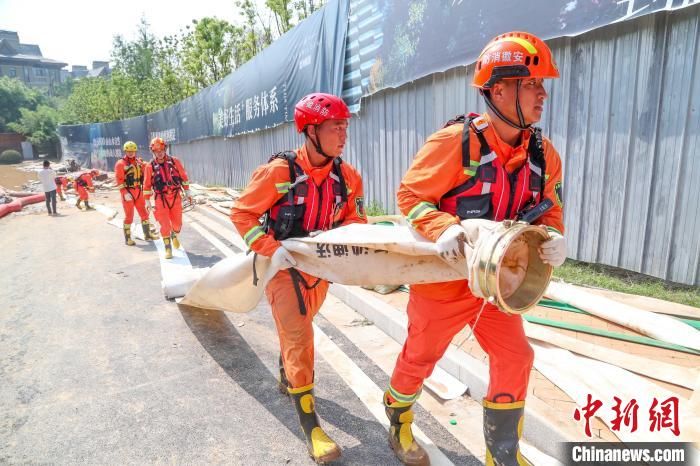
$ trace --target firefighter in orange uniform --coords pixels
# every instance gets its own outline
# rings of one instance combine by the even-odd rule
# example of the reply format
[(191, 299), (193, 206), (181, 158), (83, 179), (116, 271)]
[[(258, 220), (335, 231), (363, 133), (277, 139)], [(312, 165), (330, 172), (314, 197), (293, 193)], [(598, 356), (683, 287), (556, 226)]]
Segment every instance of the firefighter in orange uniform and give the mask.
[[(315, 93), (306, 96), (296, 104), (294, 116), (297, 131), (306, 135), (305, 143), (298, 150), (279, 153), (254, 171), (250, 182), (232, 209), (231, 218), (236, 228), (252, 251), (260, 255), (271, 257), (273, 265), (282, 268), (267, 285), (266, 294), (271, 306), (280, 341), (280, 390), (291, 395), (306, 439), (308, 452), (316, 462), (322, 463), (332, 461), (340, 457), (340, 447), (321, 429), (314, 405), (314, 347), (312, 322), (325, 298), (330, 283), (295, 269), (296, 261), (280, 242), (285, 238), (308, 236), (311, 232), (327, 230), (352, 223), (366, 223), (361, 176), (352, 166), (342, 160), (341, 155), (345, 145), (350, 112), (342, 99), (334, 95)], [(258, 220), (265, 214), (267, 219), (262, 226)]]
[[(452, 120), (442, 129), (431, 135), (418, 153), (403, 179), (397, 194), (398, 206), (414, 228), (423, 236), (435, 242), (442, 257), (449, 262), (464, 256), (463, 244), (467, 233), (459, 220), (478, 218), (498, 221), (515, 218), (543, 202), (551, 202), (554, 206), (536, 221), (549, 231), (550, 237), (541, 247), (539, 253), (543, 261), (555, 266), (561, 265), (566, 258), (561, 191), (562, 174), (560, 157), (549, 140), (542, 137), (540, 129), (531, 126), (540, 120), (547, 93), (542, 85), (545, 78), (558, 78), (559, 73), (548, 45), (529, 33), (512, 32), (495, 37), (483, 50), (476, 64), (473, 86), (479, 89), (489, 109), (485, 115), (472, 114)], [(525, 337), (521, 316), (507, 314), (473, 294), (467, 280), (411, 286), (408, 308), (408, 336), (398, 357), (385, 398), (386, 411), (390, 421), (390, 444), (404, 464), (429, 465), (428, 455), (415, 441), (411, 432), (412, 406), (419, 396), (424, 379), (428, 377), (456, 334), (467, 325), (472, 326), (476, 340), (489, 356), (489, 387), (483, 402), (487, 465), (528, 465), (519, 450), (525, 398), (534, 355)]]
[(85, 202), (85, 210), (94, 210), (94, 208), (89, 205), (89, 192), (94, 192), (95, 190), (93, 184), (93, 177), (99, 175), (99, 170), (91, 170), (91, 171), (82, 173), (74, 179), (74, 185), (78, 198), (76, 205), (81, 210), (81, 202)]
[(145, 203), (145, 197), (143, 194), (143, 185), (145, 164), (142, 159), (136, 156), (138, 148), (135, 142), (131, 141), (127, 141), (123, 147), (125, 155), (115, 165), (115, 176), (121, 196), (125, 215), (123, 226), (125, 243), (130, 246), (135, 244), (131, 237), (131, 227), (134, 215), (134, 208), (138, 211), (145, 240), (157, 239), (151, 235), (148, 213)]
[(63, 194), (64, 191), (67, 191), (68, 187), (68, 183), (69, 181), (67, 176), (60, 175), (60, 176), (55, 177), (55, 182), (57, 189), (57, 193), (59, 196), (61, 201), (65, 201), (65, 198)]
[(178, 158), (166, 154), (166, 143), (161, 137), (155, 137), (150, 144), (150, 148), (154, 156), (153, 160), (145, 166), (144, 175), (144, 194), (150, 210), (150, 200), (152, 195), (154, 196), (155, 210), (154, 215), (160, 226), (160, 231), (165, 247), (165, 259), (172, 259), (172, 247), (181, 248), (177, 235), (180, 231), (182, 226), (182, 191), (190, 202), (192, 201), (189, 191), (188, 175)]

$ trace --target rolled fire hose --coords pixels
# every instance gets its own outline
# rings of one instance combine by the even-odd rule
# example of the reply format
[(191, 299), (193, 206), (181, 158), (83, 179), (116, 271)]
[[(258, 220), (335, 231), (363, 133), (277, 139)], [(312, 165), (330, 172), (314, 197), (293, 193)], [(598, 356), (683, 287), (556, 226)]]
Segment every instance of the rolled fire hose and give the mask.
[[(352, 224), (313, 237), (289, 239), (282, 242), (297, 260), (297, 269), (332, 282), (349, 285), (377, 285), (402, 282), (410, 284), (444, 282), (469, 278), (467, 260), (463, 259), (449, 267), (439, 257), (434, 243), (422, 237), (406, 225), (390, 226)], [(473, 238), (469, 238), (465, 253), (476, 262), (476, 280), (485, 297), (506, 313), (524, 313), (538, 302), (546, 289), (552, 272), (552, 267), (542, 262), (537, 251), (541, 243), (549, 238), (544, 228), (520, 222), (496, 222), (484, 220), (468, 220), (463, 223), (466, 230), (473, 232)], [(258, 256), (256, 262), (258, 281), (253, 285), (253, 255), (240, 254), (223, 260), (217, 264), (189, 290), (183, 302), (192, 306), (236, 312), (247, 312), (255, 308), (262, 296), (268, 279), (278, 272), (269, 268), (269, 257)]]

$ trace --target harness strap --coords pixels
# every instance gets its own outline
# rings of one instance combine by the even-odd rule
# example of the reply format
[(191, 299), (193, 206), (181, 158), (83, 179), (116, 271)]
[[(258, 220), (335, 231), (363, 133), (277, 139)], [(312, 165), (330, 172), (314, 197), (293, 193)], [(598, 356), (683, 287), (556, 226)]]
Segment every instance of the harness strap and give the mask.
[(292, 281), (297, 298), (301, 315), (307, 315), (307, 309), (304, 301), (303, 294), (301, 288), (302, 284), (306, 290), (310, 290), (317, 287), (321, 280), (319, 277), (314, 284), (310, 286), (309, 285), (299, 271), (294, 268), (289, 268), (290, 276), (291, 274)]

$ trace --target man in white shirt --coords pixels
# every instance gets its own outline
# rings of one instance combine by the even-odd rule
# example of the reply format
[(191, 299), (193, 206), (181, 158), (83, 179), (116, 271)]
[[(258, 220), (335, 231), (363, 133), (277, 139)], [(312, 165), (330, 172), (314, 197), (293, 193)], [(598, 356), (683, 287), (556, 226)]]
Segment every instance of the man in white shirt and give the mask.
[(43, 163), (43, 169), (38, 172), (38, 177), (41, 182), (45, 196), (46, 204), (49, 215), (57, 215), (56, 206), (56, 183), (55, 185), (56, 172), (50, 168), (50, 162), (46, 159)]

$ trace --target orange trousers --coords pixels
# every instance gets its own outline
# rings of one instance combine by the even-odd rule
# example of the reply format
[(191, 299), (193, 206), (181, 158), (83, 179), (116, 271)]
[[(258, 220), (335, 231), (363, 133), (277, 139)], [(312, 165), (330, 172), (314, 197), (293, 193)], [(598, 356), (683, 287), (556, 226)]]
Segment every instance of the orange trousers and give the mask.
[(182, 227), (182, 204), (180, 194), (172, 194), (159, 195), (155, 198), (154, 209), (154, 215), (160, 226), (160, 233), (163, 238), (169, 237), (172, 232), (179, 233)]
[[(430, 376), (438, 360), (443, 356), (454, 336), (468, 324), (472, 326), (484, 301), (469, 294), (457, 300), (443, 301), (435, 300), (411, 292), (407, 309), (408, 319), (408, 335), (397, 361), (391, 380), (391, 389), (407, 396), (415, 395), (422, 386), (424, 379)], [(474, 336), (489, 358), (489, 385), (486, 399), (495, 402), (521, 401), (525, 399), (534, 353), (525, 335), (521, 316), (506, 314), (488, 303), (484, 308), (474, 330)]]
[[(312, 323), (314, 317), (318, 312), (325, 299), (330, 284), (322, 279), (315, 288), (306, 290), (302, 283), (300, 286), (306, 308), (306, 315), (301, 314), (297, 297), (289, 270), (282, 270), (275, 275), (266, 287), (266, 294), (271, 307), (278, 333), (283, 364), (289, 384), (294, 388), (299, 388), (313, 383), (314, 369), (314, 337)], [(310, 287), (317, 282), (317, 278), (304, 273), (300, 272)]]
[(145, 204), (145, 199), (140, 188), (130, 188), (126, 191), (134, 198), (130, 201), (125, 201), (122, 195), (122, 203), (125, 214), (124, 225), (131, 225), (134, 217), (134, 209), (136, 209), (142, 222), (148, 220), (149, 216)]
[(88, 189), (75, 183), (75, 189), (77, 193), (79, 198), (81, 201), (85, 201), (89, 200), (89, 198)]

